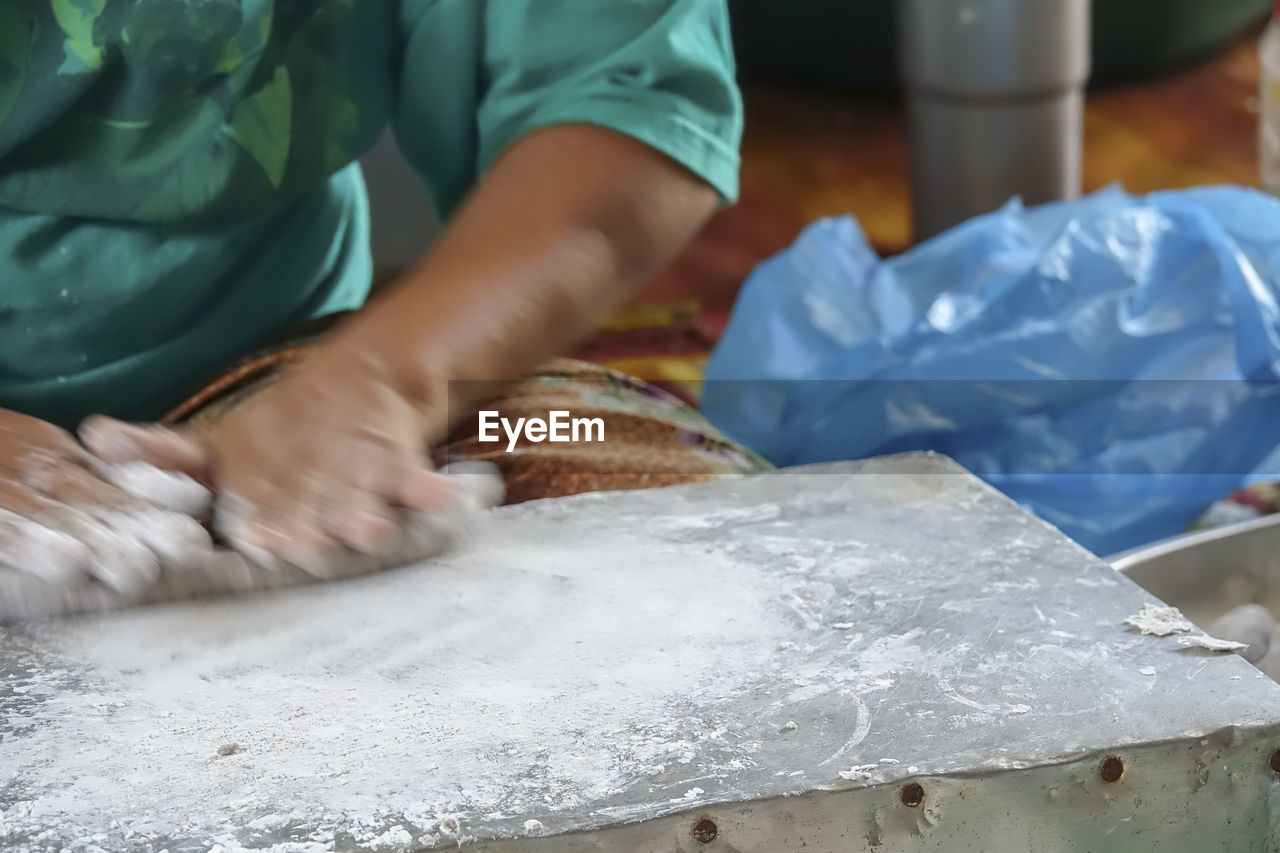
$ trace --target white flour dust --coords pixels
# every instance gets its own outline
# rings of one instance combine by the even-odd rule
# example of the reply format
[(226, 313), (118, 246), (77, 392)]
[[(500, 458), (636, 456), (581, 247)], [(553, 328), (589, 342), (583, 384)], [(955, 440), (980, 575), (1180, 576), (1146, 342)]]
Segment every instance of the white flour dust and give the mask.
[[(462, 839), (479, 818), (522, 817), (527, 835), (555, 831), (556, 817), (637, 783), (664, 766), (678, 767), (724, 731), (704, 716), (756, 678), (787, 628), (766, 606), (773, 592), (766, 576), (707, 550), (636, 543), (614, 532), (595, 542), (556, 543), (552, 524), (540, 542), (509, 547), (491, 543), (441, 564), (239, 602), (157, 608), (74, 624), (48, 624), (37, 629), (38, 647), (57, 656), (59, 667), (30, 662), (38, 677), (24, 688), (31, 701), (21, 754), (0, 753), (0, 780), (21, 790), (22, 800), (0, 814), (0, 844), (53, 827), (66, 844), (85, 839), (105, 814), (131, 816), (119, 832), (134, 840), (201, 837), (229, 852), (239, 848), (232, 827), (260, 833), (254, 848), (301, 853), (325, 848), (337, 830), (371, 850)], [(694, 590), (715, 590), (715, 606), (689, 608)], [(743, 760), (753, 745), (718, 744)]]

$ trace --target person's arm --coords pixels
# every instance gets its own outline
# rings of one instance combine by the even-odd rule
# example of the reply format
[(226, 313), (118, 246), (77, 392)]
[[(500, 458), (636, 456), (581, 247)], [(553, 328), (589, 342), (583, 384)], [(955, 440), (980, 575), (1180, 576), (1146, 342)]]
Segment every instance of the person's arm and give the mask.
[(191, 473), (218, 492), (216, 523), (227, 541), (250, 556), (265, 552), (322, 573), (343, 545), (371, 553), (388, 548), (400, 531), (399, 508), (429, 509), (447, 500), (448, 484), (430, 469), (429, 444), (443, 437), (450, 418), (497, 389), (495, 383), (527, 375), (547, 357), (564, 352), (637, 285), (667, 262), (693, 234), (717, 203), (735, 198), (742, 111), (734, 81), (725, 0), (629, 0), (625, 3), (583, 3), (578, 0), (500, 0), (442, 3), (400, 0), (404, 30), (395, 131), (405, 155), (423, 177), (449, 227), (423, 262), (284, 379), (240, 407), (207, 435), (187, 435), (95, 419), (80, 432), (90, 450), (111, 461), (143, 460)]
[(80, 432), (90, 450), (109, 462), (143, 461), (194, 476), (220, 494), (216, 524), (225, 539), (244, 554), (265, 561), (277, 557), (325, 575), (344, 546), (375, 554), (394, 548), (401, 527), (394, 508), (429, 510), (448, 500), (450, 484), (431, 470), (427, 448), (445, 435), (450, 417), (507, 380), (518, 379), (589, 332), (594, 322), (670, 259), (696, 231), (716, 205), (716, 192), (683, 168), (648, 147), (610, 130), (562, 125), (525, 136), (501, 157), (424, 261), (377, 302), (340, 329), (294, 372), (236, 410), (207, 434), (186, 434), (94, 417)]
[(456, 380), (447, 392), (459, 413), (492, 389), (486, 381), (524, 376), (549, 356), (563, 354), (639, 283), (656, 273), (693, 234), (717, 204), (736, 199), (743, 114), (736, 86), (726, 0), (629, 0), (625, 3), (584, 3), (579, 0), (477, 0), (454, 4), (401, 0), (402, 14), (414, 24), (405, 29), (399, 63), (401, 84), (393, 126), (399, 144), (450, 225), (442, 240), (385, 305), (376, 305), (354, 328), (402, 330), (416, 353), (407, 370), (420, 398), (443, 393), (442, 377)]
[(337, 336), (333, 346), (359, 350), (367, 360), (380, 363), (386, 379), (423, 410), (434, 440), (442, 438), (449, 407), (458, 413), (494, 391), (494, 382), (521, 378), (551, 356), (564, 353), (591, 331), (594, 324), (664, 266), (696, 232), (716, 206), (716, 191), (691, 173), (646, 145), (600, 127), (576, 125), (546, 128), (523, 138), (501, 157), (428, 256)]

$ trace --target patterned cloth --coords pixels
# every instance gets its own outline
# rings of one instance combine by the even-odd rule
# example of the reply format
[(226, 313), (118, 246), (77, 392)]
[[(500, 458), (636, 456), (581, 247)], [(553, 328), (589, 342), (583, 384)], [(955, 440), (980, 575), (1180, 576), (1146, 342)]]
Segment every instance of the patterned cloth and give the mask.
[(1280, 512), (1280, 482), (1272, 481), (1261, 481), (1242, 488), (1215, 502), (1193, 525), (1189, 530), (1196, 531), (1217, 528), (1252, 520)]
[[(435, 454), (436, 465), (465, 460), (492, 461), (503, 473), (509, 503), (602, 490), (626, 490), (700, 482), (720, 477), (753, 474), (773, 469), (767, 461), (716, 431), (693, 407), (659, 388), (603, 366), (569, 359), (556, 359), (482, 408), (513, 421), (517, 418), (547, 418), (552, 411), (564, 411), (579, 419), (600, 419), (604, 440), (556, 443), (522, 440), (508, 453), (506, 436), (500, 433), (498, 442), (481, 442), (478, 414), (470, 411)], [(199, 429), (211, 426), (244, 401), (270, 386), (285, 368), (301, 359), (310, 345), (324, 334), (322, 330), (287, 345), (261, 352), (233, 367), (164, 418), (166, 424)]]
[(520, 440), (513, 452), (508, 452), (505, 438), (496, 443), (480, 442), (477, 417), (467, 417), (437, 454), (437, 463), (466, 459), (491, 461), (503, 471), (508, 503), (601, 490), (637, 489), (710, 480), (720, 476), (759, 473), (773, 468), (767, 461), (716, 431), (693, 407), (657, 387), (602, 366), (560, 358), (486, 407), (506, 418), (535, 417), (545, 419), (551, 410), (566, 411), (574, 418), (600, 419), (603, 441), (556, 444)]

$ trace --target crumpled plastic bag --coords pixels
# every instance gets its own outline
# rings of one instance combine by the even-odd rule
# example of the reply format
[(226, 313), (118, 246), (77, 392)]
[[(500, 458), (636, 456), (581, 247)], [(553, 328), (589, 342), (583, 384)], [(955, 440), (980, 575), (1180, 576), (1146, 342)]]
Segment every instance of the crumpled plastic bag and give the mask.
[(1112, 188), (1077, 201), (1026, 209), (1017, 200), (887, 261), (876, 256), (853, 218), (824, 219), (808, 227), (791, 247), (759, 266), (748, 280), (706, 371), (701, 408), (715, 426), (782, 466), (929, 449), (946, 454), (1095, 553), (1106, 555), (1179, 534), (1210, 504), (1250, 479), (1280, 471), (1280, 420), (1280, 201), (1252, 190), (1212, 187), (1134, 197)]

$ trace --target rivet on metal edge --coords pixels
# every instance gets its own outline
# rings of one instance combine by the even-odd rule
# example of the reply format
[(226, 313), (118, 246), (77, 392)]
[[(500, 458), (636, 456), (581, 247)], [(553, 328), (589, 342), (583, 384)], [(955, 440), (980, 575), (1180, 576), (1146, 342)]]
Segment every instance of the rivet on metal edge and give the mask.
[(1269, 758), (1269, 765), (1271, 770), (1276, 774), (1280, 774), (1280, 749), (1277, 749), (1272, 752)]
[(918, 783), (912, 782), (903, 786), (900, 792), (900, 798), (902, 803), (907, 806), (913, 808), (918, 807), (923, 802), (925, 795), (923, 787)]
[(716, 823), (709, 818), (703, 818), (694, 825), (691, 834), (694, 840), (702, 844), (708, 844), (715, 840), (718, 836), (718, 828)]
[(1099, 770), (1100, 776), (1104, 782), (1112, 783), (1118, 781), (1122, 776), (1125, 769), (1123, 761), (1120, 758), (1112, 756), (1105, 759), (1102, 763)]

